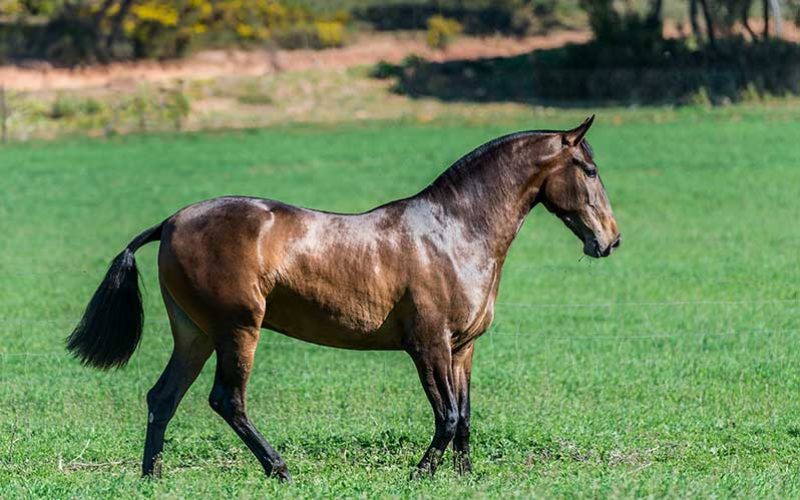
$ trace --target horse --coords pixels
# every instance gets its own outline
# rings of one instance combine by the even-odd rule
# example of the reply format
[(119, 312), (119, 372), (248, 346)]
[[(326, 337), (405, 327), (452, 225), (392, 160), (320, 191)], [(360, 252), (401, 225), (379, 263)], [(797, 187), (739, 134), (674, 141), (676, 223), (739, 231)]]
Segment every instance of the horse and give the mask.
[(470, 378), (475, 341), (490, 327), (505, 257), (527, 214), (539, 203), (559, 218), (582, 241), (584, 254), (596, 258), (609, 256), (622, 240), (586, 136), (595, 115), (569, 131), (533, 130), (515, 133), (490, 141), (458, 160), (420, 193), (355, 215), (305, 209), (269, 199), (235, 196), (217, 198), (190, 205), (135, 237), (113, 261), (74, 331), (67, 337), (67, 349), (84, 364), (103, 369), (124, 366), (140, 343), (144, 315), (134, 254), (141, 246), (160, 240), (158, 255), (159, 282), (174, 341), (173, 352), (161, 376), (147, 394), (148, 417), (142, 465), (143, 477), (160, 475), (165, 430), (180, 401), (212, 353), (216, 352), (216, 373), (208, 401), (258, 459), (267, 476), (292, 480), (285, 462), (253, 425), (246, 410), (246, 388), (262, 328), (307, 342), (344, 349), (405, 351), (411, 356), (433, 412), (435, 434), (411, 476), (433, 476), (451, 441), (457, 472), (470, 473)]

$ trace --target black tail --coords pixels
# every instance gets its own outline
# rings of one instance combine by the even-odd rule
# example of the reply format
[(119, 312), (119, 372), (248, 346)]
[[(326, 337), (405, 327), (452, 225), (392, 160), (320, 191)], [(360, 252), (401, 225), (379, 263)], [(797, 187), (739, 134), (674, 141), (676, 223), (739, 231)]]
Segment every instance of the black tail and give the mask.
[(138, 271), (133, 253), (144, 244), (161, 239), (162, 223), (145, 231), (132, 240), (124, 250), (114, 258), (104, 279), (94, 294), (88, 305), (80, 322), (67, 339), (67, 349), (84, 364), (103, 369), (124, 366), (137, 348), (141, 337), (143, 322), (143, 313), (141, 296), (138, 285)]

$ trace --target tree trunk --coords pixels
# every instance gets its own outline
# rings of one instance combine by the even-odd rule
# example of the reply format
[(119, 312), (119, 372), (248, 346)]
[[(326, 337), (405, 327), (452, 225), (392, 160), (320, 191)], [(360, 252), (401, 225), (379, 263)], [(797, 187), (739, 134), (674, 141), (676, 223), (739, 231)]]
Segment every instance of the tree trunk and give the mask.
[(655, 25), (656, 24), (660, 25), (662, 20), (662, 0), (651, 0), (650, 5), (650, 10), (648, 14), (648, 20), (651, 24)]
[(707, 0), (698, 0), (700, 4), (705, 21), (707, 32), (709, 44), (713, 50), (716, 48), (716, 38), (713, 21), (708, 5)]
[(109, 58), (109, 53), (107, 52), (105, 44), (103, 43), (104, 37), (102, 33), (102, 23), (105, 18), (108, 11), (112, 6), (115, 0), (104, 0), (97, 12), (91, 18), (90, 26), (93, 50), (95, 58), (101, 62), (108, 62)]
[(770, 8), (774, 22), (774, 33), (776, 37), (780, 38), (782, 33), (782, 15), (779, 0), (769, 0)]
[(689, 0), (689, 18), (691, 26), (692, 32), (696, 40), (700, 41), (702, 37), (697, 17), (698, 15), (698, 6), (697, 4), (698, 0)]
[(124, 20), (133, 4), (133, 0), (123, 0), (117, 12), (111, 21), (111, 29), (106, 40), (106, 49), (110, 55), (113, 51), (113, 45), (118, 40)]
[(742, 6), (741, 17), (741, 21), (743, 26), (751, 38), (751, 40), (755, 42), (758, 38), (756, 34), (753, 30), (749, 23), (749, 14), (751, 7), (752, 3), (749, 1)]

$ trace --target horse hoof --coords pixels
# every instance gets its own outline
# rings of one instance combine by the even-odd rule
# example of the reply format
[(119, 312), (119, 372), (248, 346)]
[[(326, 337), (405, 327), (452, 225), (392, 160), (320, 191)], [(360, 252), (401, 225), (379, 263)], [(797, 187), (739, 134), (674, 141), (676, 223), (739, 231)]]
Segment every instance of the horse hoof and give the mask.
[(460, 456), (456, 456), (454, 465), (455, 471), (459, 474), (464, 475), (472, 473), (472, 465), (469, 456), (462, 455)]
[(287, 467), (284, 464), (284, 466), (274, 469), (269, 475), (278, 479), (282, 483), (288, 483), (286, 484), (292, 483), (292, 479)]
[(469, 462), (465, 463), (462, 463), (457, 465), (455, 469), (458, 474), (463, 475), (468, 475), (472, 473), (472, 468), (471, 464)]
[(425, 479), (432, 478), (435, 472), (429, 468), (419, 467), (415, 467), (411, 472), (409, 480), (413, 481), (417, 481)]

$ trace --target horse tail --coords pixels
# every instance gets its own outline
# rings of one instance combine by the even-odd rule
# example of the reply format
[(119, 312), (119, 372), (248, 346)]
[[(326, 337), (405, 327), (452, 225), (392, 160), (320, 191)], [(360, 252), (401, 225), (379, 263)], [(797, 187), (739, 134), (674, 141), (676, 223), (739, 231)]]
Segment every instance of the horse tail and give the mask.
[(101, 369), (124, 366), (137, 348), (140, 341), (144, 319), (141, 296), (138, 284), (139, 275), (134, 256), (135, 251), (147, 243), (160, 240), (163, 223), (146, 230), (133, 239), (121, 253), (114, 258), (102, 282), (92, 297), (79, 323), (66, 340), (66, 348), (84, 364)]

